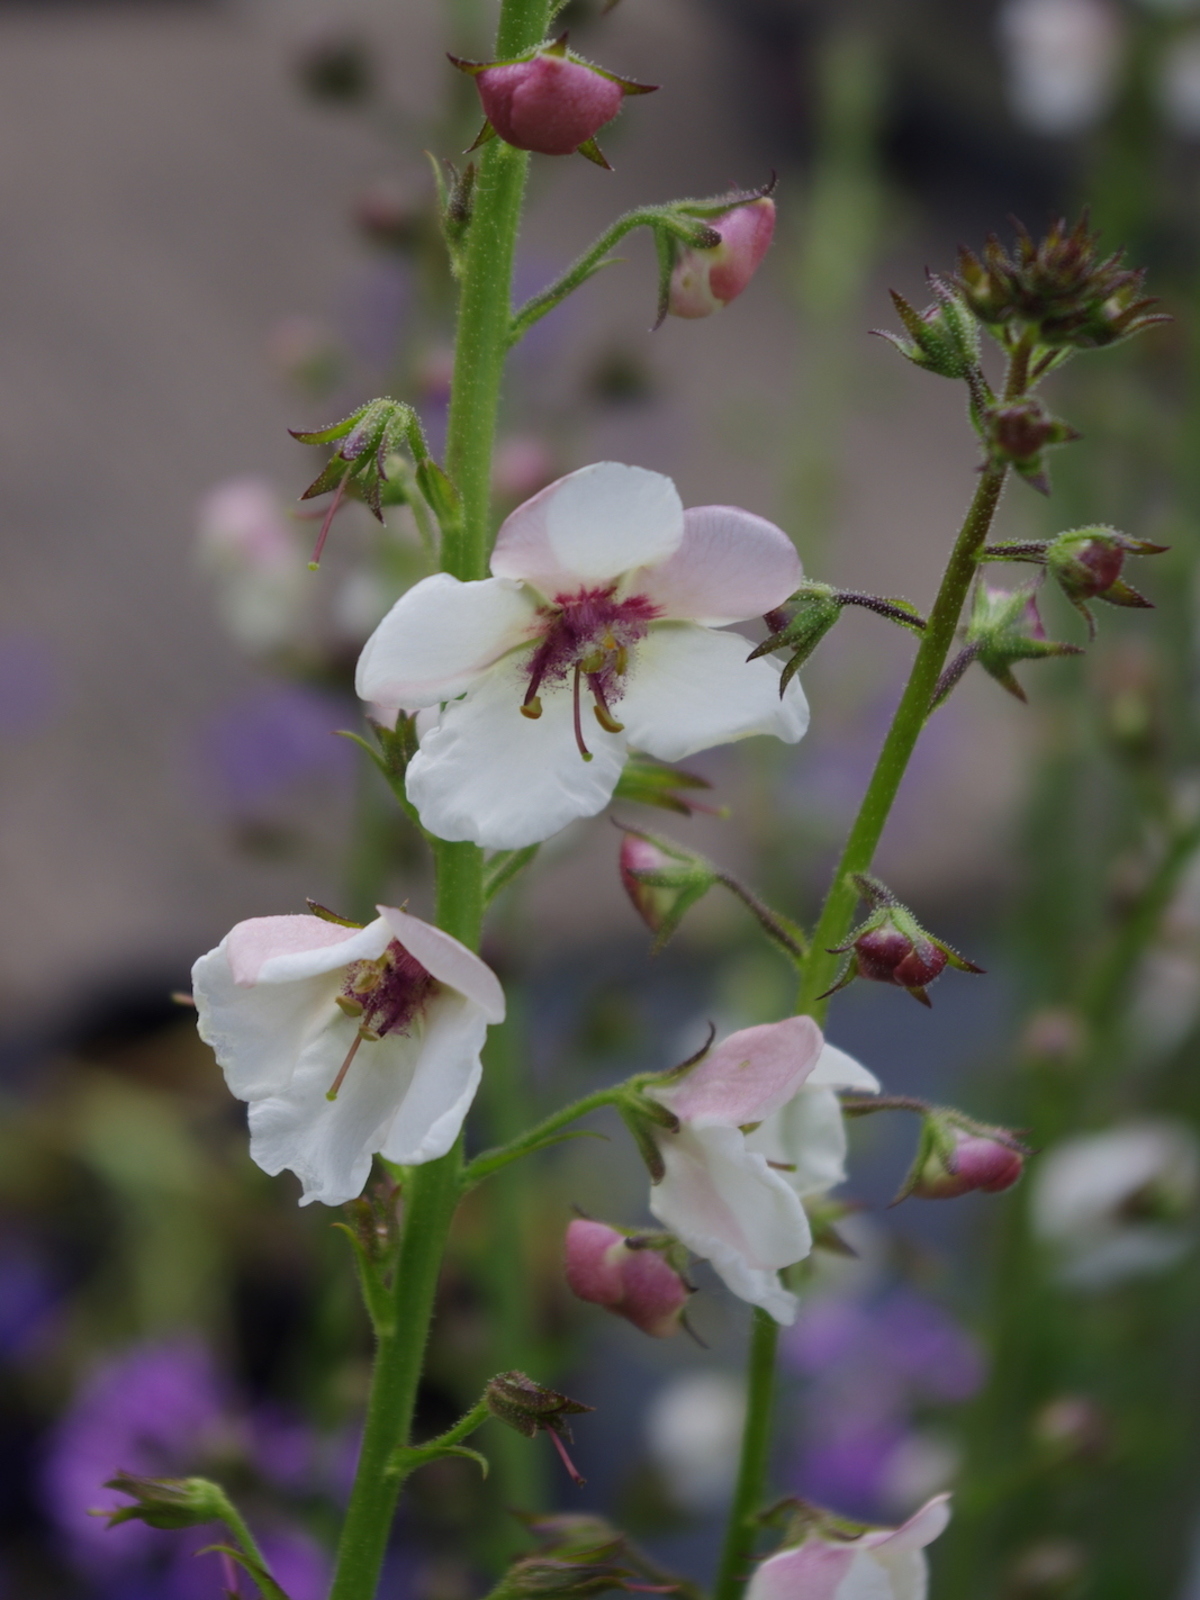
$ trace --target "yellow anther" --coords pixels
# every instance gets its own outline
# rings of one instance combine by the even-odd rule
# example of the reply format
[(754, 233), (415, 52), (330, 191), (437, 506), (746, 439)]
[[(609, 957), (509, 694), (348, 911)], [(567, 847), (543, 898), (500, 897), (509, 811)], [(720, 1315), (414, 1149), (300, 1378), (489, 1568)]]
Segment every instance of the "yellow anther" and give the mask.
[(335, 1002), (338, 1006), (347, 1016), (354, 1017), (362, 1015), (364, 1008), (360, 1002), (347, 996), (338, 995)]
[(611, 733), (618, 733), (624, 731), (624, 724), (616, 720), (607, 709), (596, 702), (593, 708), (596, 719), (602, 728)]
[(539, 696), (535, 695), (529, 700), (521, 704), (520, 709), (522, 715), (531, 720), (536, 720), (541, 717), (543, 708)]

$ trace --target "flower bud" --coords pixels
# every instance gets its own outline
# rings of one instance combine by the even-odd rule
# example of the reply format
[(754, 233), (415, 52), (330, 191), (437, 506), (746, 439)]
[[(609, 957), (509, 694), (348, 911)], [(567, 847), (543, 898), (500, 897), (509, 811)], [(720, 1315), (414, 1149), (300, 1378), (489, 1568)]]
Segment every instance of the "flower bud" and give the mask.
[(1152, 608), (1152, 604), (1121, 577), (1126, 554), (1163, 554), (1168, 547), (1131, 538), (1109, 527), (1091, 527), (1062, 533), (1048, 544), (1046, 551), (1046, 565), (1070, 601), (1087, 618), (1090, 634), (1094, 637), (1095, 623), (1086, 603), (1091, 599), (1130, 608)]
[(910, 337), (906, 339), (884, 330), (872, 330), (876, 335), (885, 339), (915, 364), (935, 374), (954, 379), (962, 379), (979, 367), (979, 325), (954, 288), (930, 272), (929, 282), (935, 296), (935, 302), (920, 314), (900, 293), (890, 291), (893, 304)]
[(1050, 480), (1044, 457), (1046, 448), (1077, 440), (1080, 434), (1068, 424), (1052, 417), (1038, 398), (1027, 398), (990, 407), (983, 419), (986, 444), (993, 463), (1010, 465), (1035, 488), (1048, 495), (1050, 491)]
[(717, 880), (717, 873), (703, 858), (680, 849), (652, 836), (626, 830), (621, 844), (619, 866), (623, 885), (636, 911), (656, 937), (654, 949), (659, 951), (672, 936), (687, 910), (702, 897)]
[(132, 1497), (134, 1503), (94, 1513), (105, 1517), (110, 1528), (127, 1521), (139, 1520), (159, 1529), (178, 1529), (221, 1520), (230, 1509), (228, 1499), (218, 1485), (202, 1478), (152, 1478), (120, 1472), (103, 1486)]
[(775, 226), (775, 203), (765, 196), (705, 220), (720, 241), (711, 248), (684, 246), (678, 253), (670, 279), (667, 308), (669, 314), (693, 320), (713, 314), (741, 294), (757, 270), (771, 242)]
[(949, 1130), (951, 1146), (948, 1150), (938, 1144), (929, 1150), (908, 1193), (917, 1198), (934, 1199), (953, 1198), (978, 1190), (990, 1193), (1001, 1192), (1013, 1186), (1022, 1176), (1025, 1156), (1015, 1143), (954, 1127)]
[(948, 695), (974, 660), (1003, 687), (1023, 703), (1027, 694), (1010, 669), (1015, 662), (1082, 654), (1080, 646), (1047, 639), (1032, 587), (1011, 591), (1001, 590), (981, 581), (976, 588), (964, 648), (943, 672), (936, 686), (931, 704), (936, 708)]
[(651, 92), (658, 86), (643, 85), (619, 77), (576, 57), (566, 49), (566, 34), (552, 44), (543, 46), (525, 58), (506, 62), (477, 63), (450, 56), (453, 65), (474, 76), (487, 122), (477, 144), (495, 134), (515, 148), (550, 155), (568, 155), (578, 151), (603, 167), (609, 165), (595, 144), (594, 135), (617, 115), (625, 95)]
[(612, 1310), (652, 1337), (669, 1337), (678, 1331), (683, 1308), (691, 1291), (655, 1242), (644, 1242), (597, 1221), (577, 1218), (568, 1226), (565, 1244), (565, 1267), (568, 1284), (578, 1298)]
[(819, 999), (835, 992), (859, 977), (903, 987), (924, 1005), (931, 1005), (924, 987), (940, 975), (948, 964), (960, 970), (982, 974), (983, 969), (963, 958), (947, 944), (926, 933), (913, 916), (880, 881), (864, 874), (853, 874), (853, 884), (872, 907), (872, 913), (841, 946), (831, 948), (830, 953), (850, 953), (850, 959), (838, 981)]

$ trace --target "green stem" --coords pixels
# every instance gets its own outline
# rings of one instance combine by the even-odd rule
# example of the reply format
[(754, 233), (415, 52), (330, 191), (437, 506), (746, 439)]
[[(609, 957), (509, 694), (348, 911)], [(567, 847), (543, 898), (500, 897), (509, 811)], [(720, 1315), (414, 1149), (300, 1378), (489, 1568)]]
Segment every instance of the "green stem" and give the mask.
[(227, 1499), (221, 1514), (222, 1519), (246, 1555), (270, 1576), (271, 1570), (245, 1521), (232, 1503)]
[(465, 1192), (511, 1162), (535, 1150), (572, 1122), (594, 1110), (614, 1103), (619, 1096), (621, 1085), (595, 1092), (550, 1115), (541, 1122), (504, 1146), (481, 1153), (464, 1168), (461, 1180)]
[(812, 939), (797, 1008), (823, 1022), (828, 1000), (819, 998), (835, 979), (839, 958), (830, 954), (830, 947), (843, 943), (859, 896), (849, 875), (868, 871), (909, 762), (928, 716), (933, 694), (950, 649), (976, 568), (978, 551), (985, 542), (998, 504), (1008, 469), (992, 465), (984, 470), (954, 547), (918, 649), (913, 668), (837, 868)]
[(768, 1473), (778, 1325), (761, 1307), (754, 1310), (748, 1362), (747, 1409), (738, 1474), (712, 1600), (737, 1600), (748, 1575), (756, 1535), (755, 1515), (764, 1500)]

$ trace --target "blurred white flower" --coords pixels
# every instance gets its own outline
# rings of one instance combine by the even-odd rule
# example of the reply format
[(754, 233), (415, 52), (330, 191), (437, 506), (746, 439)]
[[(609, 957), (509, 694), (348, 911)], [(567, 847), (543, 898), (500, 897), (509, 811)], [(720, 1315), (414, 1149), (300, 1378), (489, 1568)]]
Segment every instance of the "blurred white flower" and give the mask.
[(1007, 97), (1015, 117), (1034, 132), (1049, 136), (1067, 136), (1084, 131), (1104, 117), (1114, 97), (1122, 53), (1123, 36), (1119, 16), (1108, 0), (1007, 0), (998, 13), (998, 28), (1007, 71)]
[(670, 1380), (655, 1396), (647, 1413), (647, 1444), (650, 1456), (663, 1477), (671, 1497), (680, 1509), (697, 1514), (724, 1507), (735, 1479), (745, 1410), (745, 1393), (740, 1380), (728, 1372), (710, 1369), (687, 1373)]
[(1180, 1224), (1196, 1198), (1200, 1172), (1200, 1141), (1186, 1123), (1164, 1119), (1147, 1120), (1097, 1133), (1071, 1137), (1051, 1149), (1036, 1162), (1031, 1200), (1034, 1232), (1058, 1253), (1062, 1281), (1083, 1288), (1102, 1288), (1129, 1278), (1162, 1270), (1177, 1261), (1192, 1243), (1192, 1231)]
[(233, 478), (215, 487), (201, 502), (197, 514), (197, 557), (201, 566), (217, 580), (217, 606), (224, 626), (237, 643), (251, 652), (266, 653), (293, 642), (306, 624), (313, 595), (307, 561), (276, 491), (267, 480), (251, 476)]
[(1160, 66), (1159, 97), (1164, 117), (1174, 131), (1187, 138), (1200, 137), (1200, 31), (1191, 31), (1174, 40), (1166, 52)]
[(880, 1492), (883, 1509), (890, 1515), (908, 1517), (932, 1496), (948, 1489), (953, 1485), (961, 1465), (962, 1453), (956, 1442), (946, 1433), (928, 1429), (908, 1433), (887, 1460)]
[(379, 573), (366, 568), (360, 568), (347, 576), (337, 590), (333, 598), (331, 619), (339, 637), (350, 643), (360, 646), (374, 631), (395, 601), (395, 586), (387, 584)]

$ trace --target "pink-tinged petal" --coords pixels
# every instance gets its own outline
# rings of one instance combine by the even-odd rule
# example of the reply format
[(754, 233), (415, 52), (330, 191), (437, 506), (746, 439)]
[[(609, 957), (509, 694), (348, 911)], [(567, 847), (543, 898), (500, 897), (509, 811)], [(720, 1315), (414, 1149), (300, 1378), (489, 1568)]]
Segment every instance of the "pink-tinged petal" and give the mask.
[(378, 1148), (386, 1158), (402, 1165), (418, 1165), (441, 1157), (453, 1146), (478, 1088), (482, 1070), (480, 1056), (488, 1027), (482, 1011), (467, 998), (447, 994), (438, 997), (428, 1005), (416, 1068), (392, 1122)]
[(340, 970), (353, 961), (377, 958), (386, 946), (389, 936), (380, 919), (362, 929), (347, 928), (309, 914), (249, 919), (234, 926), (224, 942), (234, 980), (240, 986), (295, 983)]
[(651, 1190), (649, 1210), (694, 1253), (707, 1259), (731, 1291), (750, 1303), (760, 1305), (780, 1323), (790, 1324), (795, 1318), (796, 1299), (780, 1286), (776, 1270), (803, 1258), (811, 1248), (811, 1230), (797, 1195), (761, 1156), (748, 1152), (739, 1129), (720, 1126), (693, 1127), (686, 1124), (677, 1135), (664, 1135), (659, 1144), (666, 1170), (663, 1179)]
[(853, 1546), (836, 1545), (814, 1538), (795, 1548), (783, 1550), (760, 1563), (753, 1573), (746, 1594), (746, 1600), (837, 1600), (839, 1585), (850, 1570), (855, 1558)]
[(356, 673), (356, 692), (363, 701), (409, 709), (427, 707), (460, 695), (503, 655), (531, 639), (536, 628), (535, 599), (517, 585), (497, 578), (464, 583), (444, 572), (423, 579), (399, 599), (368, 640), (360, 656)]
[(708, 278), (713, 296), (722, 303), (727, 303), (742, 293), (754, 275), (772, 241), (775, 225), (775, 208), (773, 202), (765, 198), (748, 205), (736, 208), (719, 221), (723, 243)]
[(758, 734), (772, 734), (790, 744), (800, 740), (808, 726), (809, 710), (798, 677), (792, 679), (782, 700), (778, 691), (782, 666), (772, 657), (747, 662), (748, 642), (743, 637), (684, 622), (653, 625), (647, 638), (638, 644), (627, 680), (625, 693), (614, 709), (624, 725), (629, 745), (663, 761), (676, 762), (707, 748)]
[(827, 1087), (838, 1089), (850, 1089), (857, 1092), (876, 1093), (881, 1092), (881, 1084), (874, 1074), (847, 1053), (826, 1042), (807, 1082), (808, 1088)]
[(684, 515), (681, 501), (670, 478), (641, 468), (606, 462), (588, 466), (557, 480), (514, 511), (501, 526), (491, 560), (491, 571), (498, 577), (527, 581), (552, 600), (559, 593), (573, 593), (583, 586), (611, 583), (631, 569), (667, 561), (683, 540)]
[(576, 1296), (588, 1302), (605, 1306), (617, 1306), (626, 1294), (620, 1262), (612, 1257), (613, 1245), (624, 1246), (624, 1236), (609, 1226), (591, 1219), (577, 1218), (568, 1225), (564, 1248), (565, 1273), (569, 1287)]
[(832, 1088), (813, 1088), (811, 1076), (797, 1094), (746, 1137), (748, 1148), (763, 1155), (768, 1161), (778, 1163), (786, 1180), (800, 1197), (823, 1193), (844, 1181), (847, 1141), (844, 1118), (840, 1101)]
[(337, 1013), (334, 1002), (341, 986), (341, 970), (292, 985), (265, 984), (252, 987), (236, 984), (225, 943), (197, 960), (191, 973), (201, 1039), (212, 1048), (232, 1093), (240, 1099), (254, 1100), (283, 1091), (289, 1081), (298, 1058)]
[(685, 1122), (735, 1128), (765, 1118), (791, 1100), (816, 1065), (823, 1046), (821, 1030), (810, 1016), (794, 1016), (778, 1023), (759, 1025), (736, 1032), (716, 1046), (675, 1085), (651, 1091)]
[(449, 934), (397, 908), (378, 906), (378, 910), (393, 937), (440, 982), (457, 991), (479, 1008), (488, 1023), (501, 1023), (505, 1015), (505, 996), (499, 981), (489, 967), (476, 955)]
[(420, 1037), (396, 1035), (360, 1045), (335, 1101), (325, 1098), (357, 1034), (357, 1023), (336, 1011), (331, 1022), (300, 1056), (289, 1084), (281, 1093), (252, 1103), (249, 1113), (252, 1159), (271, 1176), (289, 1168), (300, 1179), (304, 1191), (301, 1203), (341, 1204), (361, 1193), (373, 1161), (410, 1087), (422, 1047)]
[(950, 1493), (942, 1493), (932, 1498), (896, 1530), (881, 1529), (864, 1535), (862, 1544), (880, 1552), (886, 1548), (889, 1553), (920, 1550), (932, 1543), (945, 1531), (951, 1519)]
[(684, 515), (683, 543), (664, 563), (635, 574), (630, 581), (630, 591), (645, 595), (658, 606), (665, 618), (690, 620), (717, 626), (759, 616), (781, 605), (798, 588), (803, 570), (793, 543), (781, 529), (763, 518), (733, 507), (707, 506), (687, 510)]
[(465, 699), (448, 704), (409, 765), (405, 788), (425, 827), (445, 840), (468, 840), (492, 849), (520, 848), (548, 838), (575, 819), (597, 814), (608, 803), (623, 768), (626, 749), (625, 737), (604, 732), (592, 716), (588, 697), (582, 705), (584, 736), (593, 760), (584, 762), (574, 740), (572, 698), (569, 687), (556, 686), (542, 694), (543, 714), (537, 721), (528, 719), (519, 711), (527, 681), (515, 668), (501, 662)]

